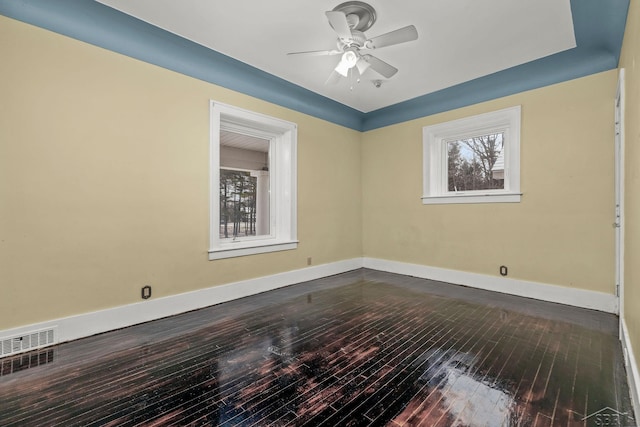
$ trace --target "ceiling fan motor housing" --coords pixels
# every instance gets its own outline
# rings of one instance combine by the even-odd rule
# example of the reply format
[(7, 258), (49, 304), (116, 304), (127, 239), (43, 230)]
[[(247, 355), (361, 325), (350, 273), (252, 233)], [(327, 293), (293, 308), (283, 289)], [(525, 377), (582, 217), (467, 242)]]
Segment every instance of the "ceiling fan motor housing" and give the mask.
[(338, 39), (338, 48), (342, 51), (350, 47), (363, 48), (367, 42), (367, 38), (363, 32), (358, 30), (351, 30), (352, 37), (348, 42)]

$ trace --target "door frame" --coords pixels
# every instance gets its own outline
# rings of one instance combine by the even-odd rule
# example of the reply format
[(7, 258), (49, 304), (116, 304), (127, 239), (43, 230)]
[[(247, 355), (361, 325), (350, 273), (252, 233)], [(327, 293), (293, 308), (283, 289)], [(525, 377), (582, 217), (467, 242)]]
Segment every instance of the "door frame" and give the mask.
[(614, 175), (615, 197), (614, 225), (615, 231), (615, 291), (618, 298), (618, 310), (620, 319), (624, 319), (624, 237), (625, 233), (624, 208), (624, 162), (625, 158), (624, 141), (625, 93), (625, 70), (621, 67), (619, 74), (615, 102), (615, 123), (614, 146)]

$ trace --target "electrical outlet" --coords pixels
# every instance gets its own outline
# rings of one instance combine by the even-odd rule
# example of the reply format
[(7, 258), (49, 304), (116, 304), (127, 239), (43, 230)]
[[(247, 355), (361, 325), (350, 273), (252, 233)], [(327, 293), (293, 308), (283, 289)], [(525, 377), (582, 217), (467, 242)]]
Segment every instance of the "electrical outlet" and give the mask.
[(312, 257), (308, 257), (307, 260), (307, 264), (308, 266), (312, 265)]
[(141, 298), (144, 299), (149, 299), (151, 296), (152, 291), (151, 286), (147, 285), (141, 288)]
[(505, 265), (501, 266), (500, 265), (499, 272), (501, 276), (507, 276), (508, 272), (508, 270), (507, 266), (503, 266)]

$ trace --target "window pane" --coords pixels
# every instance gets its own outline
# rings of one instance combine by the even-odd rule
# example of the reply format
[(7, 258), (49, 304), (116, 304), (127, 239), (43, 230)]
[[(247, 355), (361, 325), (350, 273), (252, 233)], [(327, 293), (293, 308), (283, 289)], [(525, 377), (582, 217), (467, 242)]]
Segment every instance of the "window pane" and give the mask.
[(221, 131), (220, 164), (220, 227), (219, 238), (224, 239), (234, 239), (252, 236), (270, 235), (270, 227), (269, 141), (228, 131)]
[(504, 133), (496, 133), (465, 139), (446, 141), (447, 155), (448, 191), (453, 192), (487, 190), (504, 189)]

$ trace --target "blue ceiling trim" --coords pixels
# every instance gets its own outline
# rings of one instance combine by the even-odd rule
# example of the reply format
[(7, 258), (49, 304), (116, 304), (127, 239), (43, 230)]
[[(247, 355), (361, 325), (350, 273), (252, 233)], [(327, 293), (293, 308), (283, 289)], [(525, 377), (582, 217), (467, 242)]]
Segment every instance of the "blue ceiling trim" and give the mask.
[(371, 112), (363, 113), (238, 61), (91, 0), (0, 0), (0, 14), (47, 29), (156, 65), (356, 130), (366, 131), (425, 116), (616, 68), (618, 64), (628, 9), (630, 0), (571, 0), (571, 4), (577, 47), (557, 54)]
[(575, 35), (578, 49), (591, 50), (605, 50), (614, 55), (617, 61), (620, 55), (629, 5), (629, 0), (571, 0), (571, 6), (573, 18)]

